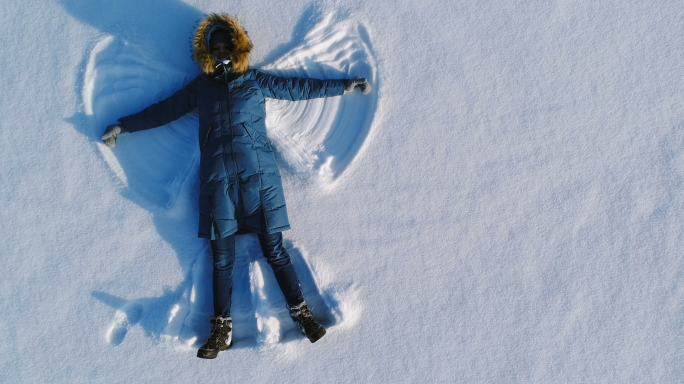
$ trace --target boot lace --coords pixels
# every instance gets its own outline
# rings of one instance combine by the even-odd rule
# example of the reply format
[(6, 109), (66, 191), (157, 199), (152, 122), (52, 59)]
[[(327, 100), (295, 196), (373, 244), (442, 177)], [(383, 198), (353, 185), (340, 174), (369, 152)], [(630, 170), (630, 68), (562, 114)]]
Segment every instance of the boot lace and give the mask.
[(315, 321), (311, 312), (307, 305), (299, 305), (291, 308), (291, 315), (300, 325), (307, 333), (316, 329), (319, 327), (318, 323)]
[(220, 346), (218, 345), (224, 344), (227, 337), (232, 328), (230, 317), (226, 319), (217, 317), (210, 320), (212, 324), (212, 330), (210, 335), (205, 345), (210, 348), (214, 348)]

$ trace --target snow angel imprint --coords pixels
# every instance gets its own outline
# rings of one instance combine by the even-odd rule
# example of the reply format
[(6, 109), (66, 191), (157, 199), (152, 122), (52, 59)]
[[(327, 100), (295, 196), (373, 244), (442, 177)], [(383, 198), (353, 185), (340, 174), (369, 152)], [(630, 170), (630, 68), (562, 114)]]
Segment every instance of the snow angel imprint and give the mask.
[(203, 358), (215, 358), (219, 351), (228, 349), (232, 342), (232, 320), (230, 314), (233, 266), (235, 258), (235, 234), (257, 233), (264, 256), (273, 269), (278, 284), (286, 299), (291, 317), (312, 343), (325, 335), (325, 330), (314, 318), (303, 297), (298, 278), (283, 243), (282, 232), (290, 228), (281, 178), (273, 148), (266, 131), (265, 120), (265, 98), (283, 99), (292, 101), (344, 95), (357, 89), (366, 94), (370, 94), (371, 86), (365, 78), (335, 79), (292, 78), (277, 76), (249, 66), (250, 52), (253, 45), (245, 29), (236, 19), (226, 15), (211, 14), (199, 26), (193, 39), (193, 57), (203, 72), (170, 97), (146, 108), (140, 112), (121, 118), (114, 124), (108, 126), (102, 138), (107, 145), (114, 148), (118, 135), (162, 126), (197, 108), (199, 115), (200, 179), (198, 236), (210, 240), (213, 259), (213, 292), (214, 314), (211, 318), (212, 330), (207, 342), (199, 348), (197, 356)]

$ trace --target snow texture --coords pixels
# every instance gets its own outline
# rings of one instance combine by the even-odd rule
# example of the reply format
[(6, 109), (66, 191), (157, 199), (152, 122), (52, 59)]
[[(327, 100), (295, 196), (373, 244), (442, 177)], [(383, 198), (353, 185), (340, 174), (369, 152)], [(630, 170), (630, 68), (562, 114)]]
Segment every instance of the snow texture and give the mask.
[[(1, 19), (3, 97), (0, 108), (0, 232), (4, 271), (0, 286), (0, 383), (198, 382), (222, 377), (228, 382), (391, 383), (684, 383), (684, 4), (680, 1), (372, 1), (177, 1), (29, 0), (5, 4)], [(196, 348), (208, 334), (212, 309), (210, 252), (207, 241), (196, 237), (198, 180), (197, 116), (190, 114), (161, 128), (121, 136), (114, 151), (98, 140), (106, 125), (169, 95), (200, 72), (190, 57), (193, 28), (209, 11), (233, 14), (244, 24), (254, 42), (253, 65), (278, 73), (317, 77), (366, 76), (374, 92), (300, 102), (268, 101), (267, 129), (277, 148), (292, 226), (284, 235), (306, 297), (329, 333), (314, 345), (300, 335), (286, 312), (284, 299), (253, 235), (238, 236), (233, 301), (234, 347), (211, 362), (195, 358)]]

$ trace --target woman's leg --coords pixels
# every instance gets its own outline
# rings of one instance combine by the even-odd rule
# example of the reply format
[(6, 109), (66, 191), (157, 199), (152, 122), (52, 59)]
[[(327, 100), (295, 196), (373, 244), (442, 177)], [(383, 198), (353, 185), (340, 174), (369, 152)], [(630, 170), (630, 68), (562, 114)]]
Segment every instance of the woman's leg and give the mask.
[(266, 259), (273, 269), (276, 279), (286, 299), (288, 305), (292, 306), (302, 303), (304, 300), (297, 275), (291, 262), (290, 256), (284, 247), (282, 241), (282, 233), (278, 232), (273, 234), (259, 234), (259, 241), (263, 252)]
[(227, 317), (230, 316), (230, 310), (232, 290), (232, 285), (233, 269), (235, 258), (235, 236), (231, 235), (224, 238), (211, 240), (211, 244), (213, 259), (213, 292), (214, 312), (215, 316)]
[(314, 318), (308, 306), (304, 301), (298, 278), (295, 271), (288, 253), (282, 245), (282, 233), (278, 233), (267, 235), (259, 235), (259, 240), (264, 254), (267, 260), (272, 267), (279, 285), (286, 298), (291, 317), (300, 328), (303, 334), (313, 343), (322, 337), (326, 332), (325, 328), (318, 323)]

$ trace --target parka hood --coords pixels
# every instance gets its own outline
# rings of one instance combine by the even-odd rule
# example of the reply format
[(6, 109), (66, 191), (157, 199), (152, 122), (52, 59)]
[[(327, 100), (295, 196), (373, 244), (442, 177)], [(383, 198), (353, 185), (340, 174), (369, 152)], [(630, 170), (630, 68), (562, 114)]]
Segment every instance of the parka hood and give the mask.
[(215, 26), (220, 25), (233, 32), (236, 42), (235, 50), (230, 56), (234, 72), (238, 74), (243, 74), (248, 70), (249, 64), (249, 56), (253, 45), (246, 31), (237, 19), (224, 14), (210, 14), (207, 18), (200, 23), (195, 33), (193, 40), (193, 57), (203, 72), (208, 75), (214, 75), (216, 62), (210, 52), (207, 33), (215, 29)]

